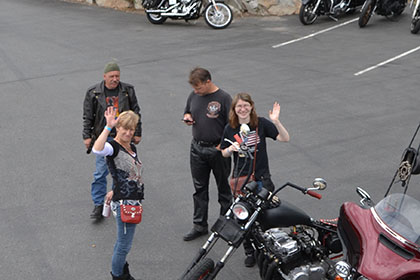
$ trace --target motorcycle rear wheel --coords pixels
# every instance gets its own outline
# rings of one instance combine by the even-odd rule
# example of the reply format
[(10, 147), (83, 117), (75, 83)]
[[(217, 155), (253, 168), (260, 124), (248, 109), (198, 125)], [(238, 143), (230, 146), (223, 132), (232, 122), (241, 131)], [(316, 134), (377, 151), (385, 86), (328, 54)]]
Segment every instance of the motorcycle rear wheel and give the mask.
[(314, 10), (316, 3), (316, 1), (312, 1), (308, 3), (301, 5), (301, 7), (299, 13), (299, 18), (302, 24), (305, 25), (309, 25), (313, 23), (314, 23), (318, 16), (316, 12)]
[(369, 20), (372, 15), (374, 7), (374, 1), (372, 0), (366, 0), (366, 1), (362, 9), (361, 13), (359, 17), (358, 23), (360, 28), (362, 28), (366, 26)]
[(216, 7), (210, 2), (207, 6), (204, 11), (204, 15), (206, 23), (211, 27), (215, 29), (221, 29), (225, 28), (231, 24), (233, 18), (232, 13), (232, 12), (229, 6), (222, 2), (216, 2)]
[(203, 280), (207, 279), (208, 275), (213, 271), (214, 267), (214, 262), (212, 259), (208, 258), (205, 258), (201, 260), (187, 273), (187, 275), (181, 279), (184, 280)]
[(159, 14), (146, 13), (147, 19), (153, 24), (160, 24), (164, 23), (167, 19), (167, 17), (159, 15)]

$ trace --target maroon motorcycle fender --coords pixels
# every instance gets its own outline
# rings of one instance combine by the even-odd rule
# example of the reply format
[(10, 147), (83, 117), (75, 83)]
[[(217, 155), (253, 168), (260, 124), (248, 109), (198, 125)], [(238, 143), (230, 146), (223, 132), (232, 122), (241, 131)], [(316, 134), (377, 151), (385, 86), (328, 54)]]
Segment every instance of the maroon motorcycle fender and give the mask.
[(340, 209), (340, 216), (338, 224), (339, 232), (345, 246), (346, 246), (350, 263), (353, 267), (357, 267), (357, 271), (369, 279), (381, 280), (400, 279), (420, 279), (420, 252), (406, 245), (387, 232), (377, 221), (372, 213), (372, 209), (363, 208), (356, 204), (351, 202), (345, 202)]

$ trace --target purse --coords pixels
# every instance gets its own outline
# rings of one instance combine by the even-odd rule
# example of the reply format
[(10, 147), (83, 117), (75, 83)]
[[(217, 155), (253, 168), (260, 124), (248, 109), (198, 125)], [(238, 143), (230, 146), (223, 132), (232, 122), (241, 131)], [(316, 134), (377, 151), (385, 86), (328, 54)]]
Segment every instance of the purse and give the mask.
[(138, 206), (130, 205), (125, 205), (121, 203), (120, 202), (120, 207), (121, 221), (125, 223), (139, 224), (141, 222), (142, 218), (142, 214), (143, 210), (142, 205), (136, 205)]
[[(235, 179), (233, 176), (234, 173), (232, 169), (232, 174), (230, 179), (229, 182), (232, 193), (235, 198), (239, 195), (242, 195), (243, 193), (241, 190), (241, 188), (244, 184), (248, 175), (236, 177)], [(255, 175), (254, 177), (256, 160), (257, 143), (255, 146), (254, 154), (253, 167), (252, 172), (248, 181), (248, 183), (254, 181), (255, 181)], [(256, 132), (258, 135), (258, 128), (257, 126)]]
[[(244, 185), (246, 178), (249, 176), (245, 175), (247, 176), (240, 176), (235, 178), (231, 177), (229, 182), (233, 196), (236, 198), (238, 195), (242, 195), (244, 193), (241, 191), (241, 187)], [(252, 173), (250, 177), (248, 182), (256, 181), (255, 180), (254, 173)]]

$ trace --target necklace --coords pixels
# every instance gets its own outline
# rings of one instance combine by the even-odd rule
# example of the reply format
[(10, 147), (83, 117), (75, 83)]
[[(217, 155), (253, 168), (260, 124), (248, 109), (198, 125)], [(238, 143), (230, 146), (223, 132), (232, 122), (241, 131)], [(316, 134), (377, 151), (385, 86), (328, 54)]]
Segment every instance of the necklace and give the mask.
[(126, 150), (129, 154), (134, 155), (134, 153), (131, 149), (131, 147), (129, 144), (128, 147), (124, 144), (118, 139), (115, 139), (116, 142)]

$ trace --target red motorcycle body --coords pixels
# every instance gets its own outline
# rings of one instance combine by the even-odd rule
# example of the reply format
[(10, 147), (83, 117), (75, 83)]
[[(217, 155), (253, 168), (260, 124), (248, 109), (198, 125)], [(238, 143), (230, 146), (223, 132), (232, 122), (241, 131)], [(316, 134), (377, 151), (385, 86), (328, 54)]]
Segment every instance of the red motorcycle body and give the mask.
[[(338, 230), (343, 244), (347, 251), (347, 260), (352, 267), (357, 269), (357, 275), (362, 275), (368, 279), (377, 280), (409, 280), (420, 279), (420, 236), (417, 240), (416, 237), (407, 238), (401, 235), (401, 230), (394, 231), (392, 226), (390, 226), (376, 210), (375, 207), (368, 208), (364, 208), (357, 204), (350, 202), (345, 202), (340, 209), (340, 216), (338, 224)], [(400, 224), (399, 229), (403, 227), (409, 229), (412, 234), (418, 234), (418, 229), (411, 231), (409, 223), (400, 213), (398, 217)], [(393, 220), (394, 224), (396, 220), (394, 215)]]

